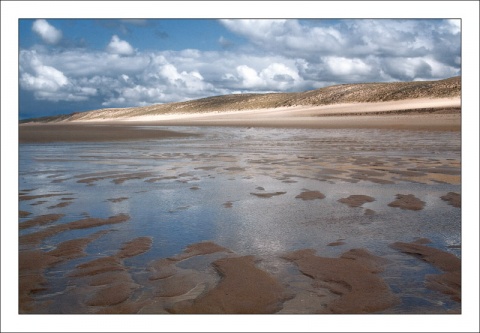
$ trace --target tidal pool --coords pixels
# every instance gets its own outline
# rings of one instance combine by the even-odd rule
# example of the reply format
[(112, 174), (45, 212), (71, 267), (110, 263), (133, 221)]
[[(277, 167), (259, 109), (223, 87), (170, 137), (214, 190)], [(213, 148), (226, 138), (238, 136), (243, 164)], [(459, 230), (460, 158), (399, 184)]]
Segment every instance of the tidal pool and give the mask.
[[(375, 273), (385, 282), (397, 301), (384, 309), (371, 311), (381, 313), (457, 313), (461, 311), (461, 301), (452, 299), (450, 294), (426, 287), (426, 274), (441, 274), (442, 270), (419, 258), (392, 248), (390, 244), (428, 239), (427, 246), (461, 257), (461, 205), (448, 200), (461, 194), (461, 138), (459, 132), (432, 132), (389, 130), (333, 130), (203, 127), (173, 127), (167, 129), (200, 135), (196, 136), (140, 141), (19, 144), (19, 225), (36, 219), (33, 225), (19, 230), (20, 253), (52, 254), (61, 242), (85, 239), (85, 246), (76, 255), (55, 257), (60, 258), (35, 270), (27, 267), (25, 272), (39, 275), (38, 287), (19, 286), (25, 297), (20, 306), (21, 313), (175, 313), (195, 307), (180, 307), (186, 301), (195, 302), (215, 289), (226, 276), (219, 273), (223, 266), (211, 264), (226, 253), (230, 256), (253, 256), (255, 267), (271, 276), (288, 295), (277, 299), (271, 313), (330, 313), (329, 303), (343, 294), (330, 285), (316, 284), (286, 255), (298, 250), (312, 249), (317, 256), (337, 258), (351, 249), (363, 249), (386, 260), (383, 269)], [(79, 266), (105, 257), (114, 258), (111, 271), (121, 272), (123, 281), (113, 278), (103, 283), (78, 278)], [(163, 259), (177, 278), (177, 284), (154, 285), (152, 281), (167, 281), (147, 276), (154, 270), (152, 263)], [(118, 254), (124, 244), (141, 237), (147, 237), (151, 240), (143, 251), (119, 259)], [(199, 252), (185, 252), (190, 245), (211, 242), (226, 250)], [(346, 204), (350, 195), (374, 198), (354, 206)], [(102, 286), (109, 286), (126, 297), (112, 298)], [(55, 221), (39, 222), (46, 214), (61, 214)], [(391, 205), (400, 195), (409, 199), (398, 206)], [(121, 222), (112, 221), (109, 217), (117, 217)]]

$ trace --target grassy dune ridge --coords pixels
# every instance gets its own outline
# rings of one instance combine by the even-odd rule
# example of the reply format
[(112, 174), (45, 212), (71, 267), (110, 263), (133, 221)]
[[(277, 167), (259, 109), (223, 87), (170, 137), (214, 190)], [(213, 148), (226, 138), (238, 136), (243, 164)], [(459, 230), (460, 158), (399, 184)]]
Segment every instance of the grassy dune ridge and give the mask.
[(235, 94), (210, 97), (182, 102), (152, 105), (143, 107), (113, 108), (74, 113), (65, 115), (37, 118), (24, 120), (20, 122), (49, 122), (127, 118), (150, 115), (162, 115), (183, 113), (188, 114), (229, 111), (262, 109), (295, 106), (316, 106), (346, 103), (369, 103), (426, 98), (442, 98), (461, 97), (461, 77), (458, 76), (442, 80), (434, 81), (425, 81), (378, 83), (363, 83), (335, 85), (305, 92), (291, 93), (243, 94)]

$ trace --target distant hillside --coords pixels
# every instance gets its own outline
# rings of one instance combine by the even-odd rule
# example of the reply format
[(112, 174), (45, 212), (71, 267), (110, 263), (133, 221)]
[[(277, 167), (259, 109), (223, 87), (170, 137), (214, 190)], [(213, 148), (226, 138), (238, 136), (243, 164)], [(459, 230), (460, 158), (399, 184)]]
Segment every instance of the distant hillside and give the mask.
[(55, 116), (32, 119), (22, 121), (50, 122), (115, 118), (125, 118), (146, 115), (155, 115), (179, 113), (197, 113), (213, 111), (229, 111), (284, 107), (289, 106), (310, 106), (349, 103), (377, 102), (421, 98), (438, 98), (459, 97), (461, 93), (461, 76), (435, 81), (402, 82), (382, 83), (364, 83), (336, 85), (306, 92), (292, 93), (246, 94), (236, 94), (211, 97), (183, 102), (153, 105), (144, 107), (118, 108), (103, 109), (85, 112), (80, 112), (67, 115)]

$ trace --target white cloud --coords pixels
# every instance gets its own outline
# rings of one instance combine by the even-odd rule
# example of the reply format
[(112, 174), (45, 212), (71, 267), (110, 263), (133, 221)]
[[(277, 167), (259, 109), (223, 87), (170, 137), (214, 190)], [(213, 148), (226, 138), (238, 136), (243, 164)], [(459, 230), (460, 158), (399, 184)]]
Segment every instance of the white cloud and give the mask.
[(228, 20), (221, 20), (222, 24), (231, 31), (247, 38), (255, 45), (264, 49), (274, 51), (289, 56), (295, 55), (307, 56), (322, 54), (328, 54), (340, 48), (345, 42), (341, 32), (332, 27), (312, 27), (302, 26), (299, 21), (290, 19), (273, 20), (239, 19), (230, 19)]
[(288, 67), (282, 63), (273, 63), (266, 68), (261, 71), (260, 76), (264, 81), (266, 86), (273, 90), (286, 90), (297, 87), (302, 80), (299, 76), (297, 70)]
[(366, 75), (373, 69), (363, 61), (359, 59), (353, 58), (354, 59), (342, 57), (326, 57), (325, 60), (326, 64), (329, 66), (330, 72), (334, 75), (342, 76), (353, 75)]
[[(20, 78), (20, 84), (22, 88), (36, 92), (37, 96), (42, 96), (42, 93), (51, 93), (56, 92), (69, 83), (68, 79), (62, 72), (55, 68), (44, 64), (41, 61), (37, 56), (35, 51), (29, 54), (23, 53), (20, 54), (21, 71)], [(27, 67), (29, 71), (24, 71)], [(42, 99), (48, 99), (47, 97)]]
[(22, 89), (33, 91), (36, 98), (40, 100), (59, 101), (83, 101), (87, 100), (91, 97), (97, 95), (97, 88), (89, 85), (84, 85), (80, 84), (78, 79), (70, 79), (60, 70), (44, 62), (44, 56), (38, 54), (34, 51), (26, 51), (22, 50), (20, 53), (20, 75), (19, 82)]
[(264, 40), (278, 36), (282, 36), (289, 31), (291, 26), (296, 26), (295, 21), (282, 19), (278, 20), (270, 19), (226, 19), (221, 21), (224, 25), (232, 31), (255, 40)]
[(390, 58), (382, 61), (382, 66), (385, 72), (389, 74), (392, 78), (396, 80), (407, 81), (413, 80), (418, 77), (419, 78), (423, 78), (432, 77), (432, 69), (428, 62), (421, 58)]
[[(193, 49), (142, 52), (114, 35), (105, 51), (82, 49), (58, 49), (53, 51), (47, 46), (20, 51), (20, 88), (34, 92), (35, 98), (44, 100), (91, 101), (110, 107), (135, 106), (180, 101), (210, 96), (242, 92), (302, 91), (340, 83), (430, 79), (439, 79), (460, 74), (460, 37), (455, 33), (456, 21), (439, 20), (434, 22), (418, 20), (352, 20), (326, 24), (293, 20), (223, 20), (223, 24), (232, 32), (247, 38), (249, 42), (241, 47), (237, 45), (223, 51), (204, 51)], [(226, 39), (219, 38), (219, 42), (227, 43)]]
[(107, 47), (107, 50), (109, 53), (121, 55), (131, 55), (135, 52), (134, 51), (133, 47), (127, 42), (123, 40), (119, 40), (121, 39), (116, 35), (113, 35), (111, 40)]
[(32, 30), (36, 33), (46, 42), (50, 44), (56, 44), (61, 40), (62, 36), (62, 32), (51, 25), (45, 20), (43, 19), (38, 19), (33, 23)]
[(451, 33), (456, 34), (460, 32), (461, 30), (461, 20), (459, 19), (451, 19), (447, 20), (449, 27)]
[(263, 88), (264, 86), (264, 82), (258, 75), (258, 74), (255, 69), (252, 68), (246, 65), (241, 65), (236, 67), (236, 70), (244, 88)]

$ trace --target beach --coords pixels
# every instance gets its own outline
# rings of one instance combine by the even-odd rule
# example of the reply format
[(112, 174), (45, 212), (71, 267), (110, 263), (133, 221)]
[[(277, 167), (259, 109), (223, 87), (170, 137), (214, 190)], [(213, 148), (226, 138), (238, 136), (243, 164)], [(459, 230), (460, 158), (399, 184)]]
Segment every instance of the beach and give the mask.
[(22, 124), (20, 128), (19, 249), (19, 313), (96, 313), (221, 314), (226, 313), (277, 314), (431, 314), (461, 313), (461, 116), (459, 98), (415, 101), (347, 104), (341, 105), (164, 115), (42, 124)]
[(439, 99), (424, 99), (369, 103), (345, 103), (320, 106), (300, 106), (234, 111), (160, 115), (139, 116), (125, 119), (130, 122), (147, 122), (151, 124), (160, 124), (180, 126), (245, 126), (299, 128), (378, 128), (430, 130), (460, 130), (461, 118), (459, 98), (443, 98)]

